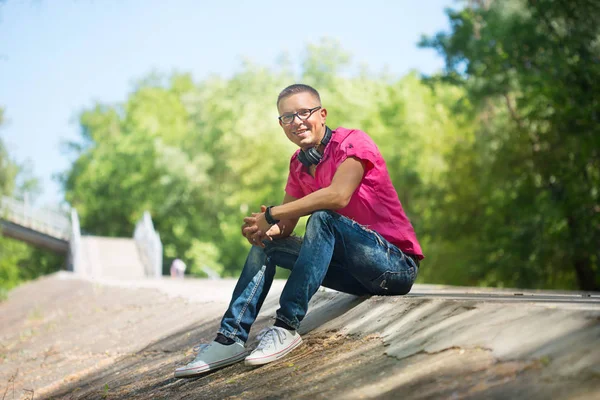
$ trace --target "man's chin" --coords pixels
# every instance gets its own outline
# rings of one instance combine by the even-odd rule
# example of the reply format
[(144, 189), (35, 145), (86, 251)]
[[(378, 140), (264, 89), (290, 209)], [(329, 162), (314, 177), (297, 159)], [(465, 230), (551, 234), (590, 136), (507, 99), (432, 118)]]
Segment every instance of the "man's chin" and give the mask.
[(315, 146), (316, 144), (311, 141), (310, 139), (305, 139), (307, 140), (303, 140), (298, 144), (301, 149), (306, 150)]

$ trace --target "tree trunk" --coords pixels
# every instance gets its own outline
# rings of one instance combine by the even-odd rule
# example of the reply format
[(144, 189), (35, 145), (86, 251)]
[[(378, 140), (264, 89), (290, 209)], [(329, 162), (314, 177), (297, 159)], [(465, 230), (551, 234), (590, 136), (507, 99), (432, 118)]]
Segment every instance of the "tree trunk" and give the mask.
[(600, 291), (600, 285), (597, 281), (597, 278), (595, 273), (591, 266), (590, 257), (585, 257), (585, 255), (580, 255), (575, 258), (574, 263), (574, 267), (575, 269), (579, 287), (581, 290), (588, 291)]

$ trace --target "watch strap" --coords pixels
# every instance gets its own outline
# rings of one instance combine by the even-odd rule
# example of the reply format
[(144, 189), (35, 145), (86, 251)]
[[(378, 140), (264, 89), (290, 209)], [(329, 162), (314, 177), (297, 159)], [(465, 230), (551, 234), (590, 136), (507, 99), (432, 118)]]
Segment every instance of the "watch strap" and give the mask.
[(265, 218), (268, 223), (272, 225), (275, 224), (276, 224), (280, 221), (276, 219), (271, 215), (271, 208), (274, 206), (268, 206), (265, 212)]

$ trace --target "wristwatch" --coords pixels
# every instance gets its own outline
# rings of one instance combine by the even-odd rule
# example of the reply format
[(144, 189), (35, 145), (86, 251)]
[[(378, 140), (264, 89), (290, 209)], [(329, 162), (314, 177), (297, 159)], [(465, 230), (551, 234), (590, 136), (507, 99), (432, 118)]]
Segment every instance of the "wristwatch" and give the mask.
[(276, 219), (271, 215), (271, 208), (274, 206), (270, 206), (266, 208), (265, 214), (265, 218), (268, 223), (272, 225), (275, 224), (276, 224), (280, 221)]

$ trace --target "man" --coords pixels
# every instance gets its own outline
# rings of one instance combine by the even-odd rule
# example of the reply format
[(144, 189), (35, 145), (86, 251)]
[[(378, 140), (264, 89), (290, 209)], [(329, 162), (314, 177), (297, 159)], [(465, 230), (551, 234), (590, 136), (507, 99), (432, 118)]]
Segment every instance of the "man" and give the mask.
[[(405, 214), (391, 181), (384, 161), (374, 142), (363, 131), (341, 128), (331, 131), (326, 125), (327, 110), (322, 106), (318, 92), (310, 86), (295, 83), (283, 90), (278, 98), (279, 123), (288, 139), (301, 148), (292, 156), (284, 199), (281, 205), (272, 207), (261, 206), (261, 212), (245, 218), (242, 233), (252, 246), (215, 340), (201, 349), (193, 361), (175, 371), (175, 377), (190, 377), (244, 360), (247, 365), (261, 365), (280, 359), (301, 344), (302, 340), (297, 330), (306, 314), (309, 301), (321, 285), (340, 291), (357, 295), (402, 295), (409, 292), (418, 272), (419, 263), (423, 255), (412, 226)], [(248, 356), (244, 345), (273, 280), (277, 265), (292, 271), (282, 292), (274, 326), (261, 332), (257, 348)], [(304, 238), (290, 236), (300, 217), (310, 214)]]

